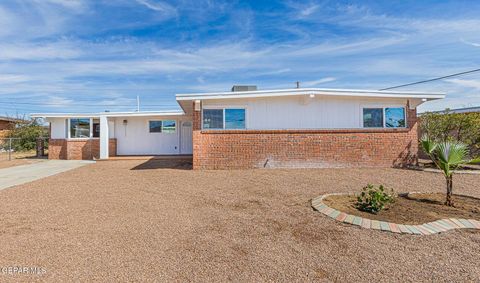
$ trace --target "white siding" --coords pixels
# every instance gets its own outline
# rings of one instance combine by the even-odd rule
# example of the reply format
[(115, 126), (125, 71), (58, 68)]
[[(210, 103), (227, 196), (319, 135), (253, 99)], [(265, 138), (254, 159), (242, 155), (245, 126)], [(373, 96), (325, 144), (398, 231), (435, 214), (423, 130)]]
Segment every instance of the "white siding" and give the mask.
[(64, 118), (50, 118), (49, 117), (48, 122), (50, 122), (51, 132), (51, 138), (54, 139), (65, 139), (66, 137), (66, 119)]
[[(187, 120), (189, 119), (184, 117), (181, 119), (178, 117), (167, 116), (163, 117), (138, 117), (114, 118), (115, 124), (114, 130), (117, 141), (117, 155), (151, 155), (174, 154), (180, 154), (180, 130), (179, 126), (181, 120)], [(176, 133), (149, 133), (149, 120), (176, 120)], [(128, 121), (126, 125), (123, 124), (124, 119)]]
[(362, 107), (405, 107), (407, 103), (406, 99), (370, 98), (362, 98), (350, 97), (346, 98), (332, 97), (297, 97), (253, 98), (249, 99), (205, 100), (202, 102), (203, 108), (238, 107), (246, 107), (246, 125), (247, 129), (350, 129), (362, 127)]

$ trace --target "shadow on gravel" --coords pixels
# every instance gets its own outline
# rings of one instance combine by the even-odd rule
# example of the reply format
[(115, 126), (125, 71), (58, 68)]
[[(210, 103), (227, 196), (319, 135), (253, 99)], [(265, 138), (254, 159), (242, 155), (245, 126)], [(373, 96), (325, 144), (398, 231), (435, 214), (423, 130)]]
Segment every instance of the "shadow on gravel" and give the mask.
[(132, 168), (131, 170), (144, 170), (165, 169), (192, 170), (192, 161), (187, 159), (156, 159), (154, 158)]

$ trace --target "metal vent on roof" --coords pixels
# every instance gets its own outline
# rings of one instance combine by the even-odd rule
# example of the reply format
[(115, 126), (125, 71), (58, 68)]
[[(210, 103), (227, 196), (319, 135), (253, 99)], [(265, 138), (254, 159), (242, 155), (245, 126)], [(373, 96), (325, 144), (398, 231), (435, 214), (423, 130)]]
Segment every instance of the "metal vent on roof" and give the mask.
[(255, 91), (257, 90), (257, 86), (253, 85), (234, 85), (231, 90), (232, 92), (249, 91)]

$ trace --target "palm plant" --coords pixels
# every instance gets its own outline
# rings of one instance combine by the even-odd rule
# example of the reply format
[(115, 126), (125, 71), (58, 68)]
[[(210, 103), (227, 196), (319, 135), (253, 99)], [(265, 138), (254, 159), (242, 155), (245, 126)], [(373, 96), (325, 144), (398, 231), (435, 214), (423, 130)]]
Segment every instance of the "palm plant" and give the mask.
[(464, 143), (453, 141), (449, 141), (437, 142), (424, 135), (421, 140), (421, 144), (424, 150), (435, 164), (443, 173), (446, 179), (446, 183), (447, 191), (445, 204), (448, 206), (454, 206), (452, 197), (453, 183), (453, 175), (456, 169), (463, 165), (467, 164), (480, 163), (480, 158), (472, 159), (468, 159), (468, 148)]

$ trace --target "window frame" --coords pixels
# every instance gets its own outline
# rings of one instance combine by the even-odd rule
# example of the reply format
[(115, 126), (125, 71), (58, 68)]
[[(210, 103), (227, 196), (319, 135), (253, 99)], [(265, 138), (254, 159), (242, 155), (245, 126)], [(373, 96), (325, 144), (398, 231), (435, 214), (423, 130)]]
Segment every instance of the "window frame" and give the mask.
[[(360, 111), (360, 117), (361, 125), (363, 129), (407, 129), (408, 127), (407, 112), (407, 106), (401, 105), (387, 105), (389, 106), (381, 105), (362, 105)], [(385, 112), (386, 108), (402, 108), (404, 111), (405, 126), (403, 127), (386, 127), (386, 119)], [(383, 124), (382, 127), (365, 127), (364, 122), (364, 118), (363, 113), (364, 109), (382, 109)]]
[[(96, 139), (100, 139), (97, 137), (93, 137), (93, 118), (91, 117), (70, 117), (68, 118), (67, 119), (67, 139), (72, 140), (79, 140)], [(71, 134), (71, 120), (73, 119), (89, 119), (89, 137), (72, 137)]]
[[(178, 120), (174, 119), (149, 119), (147, 122), (148, 133), (151, 134), (175, 134), (177, 133), (178, 125)], [(164, 121), (174, 121), (175, 123), (175, 130), (172, 132), (165, 132), (164, 129)], [(161, 128), (160, 126), (161, 131), (159, 132), (151, 132), (150, 129), (150, 122), (161, 122)]]
[[(204, 130), (211, 130), (216, 131), (227, 130), (238, 131), (247, 130), (248, 128), (248, 108), (245, 106), (238, 105), (240, 106), (213, 106), (203, 107), (201, 111), (201, 129)], [(228, 129), (226, 128), (225, 117), (225, 110), (227, 110), (228, 109), (241, 109), (245, 111), (245, 127), (241, 129)], [(223, 128), (211, 129), (213, 128), (204, 128), (204, 110), (222, 110), (223, 112)]]

